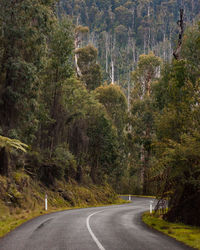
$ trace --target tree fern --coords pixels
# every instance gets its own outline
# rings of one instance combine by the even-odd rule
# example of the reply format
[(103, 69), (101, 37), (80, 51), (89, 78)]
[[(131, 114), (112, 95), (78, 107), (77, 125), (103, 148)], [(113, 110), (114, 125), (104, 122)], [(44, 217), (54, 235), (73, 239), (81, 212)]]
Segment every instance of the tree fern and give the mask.
[(15, 139), (11, 139), (7, 137), (4, 137), (0, 135), (0, 148), (6, 147), (8, 150), (9, 151), (13, 151), (14, 149), (24, 151), (22, 152), (26, 152), (26, 150), (28, 147), (29, 146), (25, 144), (20, 141)]

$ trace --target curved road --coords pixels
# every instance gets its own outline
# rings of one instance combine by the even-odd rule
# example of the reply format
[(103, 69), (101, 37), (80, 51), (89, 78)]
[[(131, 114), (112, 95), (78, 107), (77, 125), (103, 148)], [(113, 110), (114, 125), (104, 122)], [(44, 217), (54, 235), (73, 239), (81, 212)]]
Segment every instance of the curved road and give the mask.
[(132, 198), (132, 203), (124, 205), (120, 205), (105, 207), (79, 209), (63, 211), (41, 216), (27, 222), (0, 240), (0, 250), (100, 250), (163, 250), (168, 249), (173, 250), (192, 249), (168, 237), (150, 229), (142, 223), (140, 218), (142, 212), (149, 209), (149, 201), (152, 199), (142, 198)]

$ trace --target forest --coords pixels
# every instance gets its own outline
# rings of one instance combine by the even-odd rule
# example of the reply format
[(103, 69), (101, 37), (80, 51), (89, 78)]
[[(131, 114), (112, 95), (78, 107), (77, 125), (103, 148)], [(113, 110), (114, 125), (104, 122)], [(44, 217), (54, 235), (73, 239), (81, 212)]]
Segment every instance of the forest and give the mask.
[[(88, 26), (90, 31), (90, 35), (87, 39), (88, 42), (93, 44), (97, 48), (99, 53), (98, 58), (103, 70), (103, 79), (109, 82), (114, 81), (125, 89), (127, 94), (129, 74), (134, 70), (137, 65), (140, 54), (148, 54), (151, 50), (165, 61), (171, 61), (174, 47), (176, 45), (178, 28), (177, 23), (180, 8), (184, 8), (184, 19), (186, 23), (195, 23), (198, 19), (200, 8), (199, 0), (109, 0), (103, 1), (95, 0), (91, 1), (75, 0), (60, 0), (60, 12), (67, 13), (76, 25), (81, 25)], [(114, 68), (114, 76), (111, 75)]]
[[(0, 0), (0, 165), (0, 199), (4, 202), (15, 202), (20, 207), (20, 199), (16, 194), (19, 188), (11, 192), (12, 187), (13, 173), (23, 170), (28, 179), (38, 182), (52, 190), (57, 190), (60, 183), (77, 183), (84, 186), (95, 185), (110, 185), (117, 194), (132, 194), (155, 195), (160, 199), (169, 199), (169, 209), (165, 216), (165, 220), (178, 221), (193, 225), (200, 225), (200, 102), (199, 82), (200, 78), (200, 24), (198, 20), (200, 12), (200, 0), (142, 0), (107, 0), (103, 1), (73, 0), (32, 0), (14, 1)], [(181, 37), (181, 43), (177, 44), (180, 39), (180, 8), (184, 8), (184, 33)], [(173, 56), (174, 51), (178, 52), (178, 57)]]

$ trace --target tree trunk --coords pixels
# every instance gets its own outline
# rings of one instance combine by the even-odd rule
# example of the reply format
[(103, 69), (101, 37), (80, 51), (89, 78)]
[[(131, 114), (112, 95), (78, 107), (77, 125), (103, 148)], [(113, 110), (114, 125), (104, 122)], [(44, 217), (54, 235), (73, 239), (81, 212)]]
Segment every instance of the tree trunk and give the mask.
[(176, 50), (173, 53), (173, 55), (176, 60), (179, 60), (181, 55), (182, 44), (182, 40), (184, 32), (184, 23), (183, 18), (184, 10), (182, 9), (180, 9), (180, 21), (179, 19), (177, 23), (180, 29), (178, 43)]
[(9, 153), (5, 147), (3, 147), (0, 151), (0, 174), (5, 176), (9, 176), (10, 172), (10, 158)]
[(77, 50), (80, 46), (80, 42), (81, 42), (78, 32), (75, 37), (74, 45), (75, 47), (75, 64), (76, 72), (78, 77), (81, 77), (82, 75), (81, 71), (78, 65), (78, 56), (76, 52), (76, 48)]
[(80, 183), (82, 182), (82, 174), (83, 176), (82, 166), (79, 164), (78, 164), (76, 178), (77, 182)]
[(114, 63), (112, 59), (111, 66), (112, 72), (111, 79), (111, 83), (114, 84)]

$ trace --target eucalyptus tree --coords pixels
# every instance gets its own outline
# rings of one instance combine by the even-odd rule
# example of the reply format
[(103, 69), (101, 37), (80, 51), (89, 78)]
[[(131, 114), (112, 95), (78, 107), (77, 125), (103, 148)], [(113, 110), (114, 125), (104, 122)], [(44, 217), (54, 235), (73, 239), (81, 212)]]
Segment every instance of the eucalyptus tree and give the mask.
[(157, 57), (152, 53), (148, 55), (141, 55), (139, 59), (138, 65), (136, 69), (132, 74), (132, 80), (134, 85), (131, 96), (132, 100), (131, 101), (131, 132), (136, 144), (138, 144), (138, 150), (137, 155), (138, 159), (141, 163), (141, 183), (144, 194), (148, 193), (148, 173), (150, 166), (150, 159), (152, 143), (152, 139), (154, 132), (154, 120), (153, 116), (154, 110), (152, 99), (152, 85), (155, 80), (159, 78), (159, 72), (161, 64), (161, 59)]
[[(113, 178), (113, 184), (115, 188), (118, 192), (119, 192), (123, 191), (119, 188), (121, 188), (120, 183), (125, 171), (126, 171), (128, 164), (128, 153), (126, 139), (127, 132), (126, 130), (128, 114), (128, 107), (126, 97), (119, 86), (111, 84), (107, 85), (101, 86), (95, 90), (95, 94), (100, 103), (102, 103), (113, 125), (116, 129), (116, 134), (118, 143), (115, 147), (116, 153), (117, 151), (120, 158), (120, 164), (118, 161), (118, 165), (115, 170), (115, 178)], [(114, 140), (116, 139), (115, 137)]]
[(102, 78), (100, 65), (97, 62), (97, 56), (98, 52), (96, 48), (95, 47), (91, 45), (90, 45), (85, 46), (85, 47), (77, 49), (75, 53), (78, 55), (78, 59), (77, 64), (79, 69), (81, 73), (80, 78), (89, 90), (93, 90), (101, 85)]
[(74, 76), (73, 61), (74, 38), (73, 27), (70, 21), (65, 17), (63, 17), (55, 23), (49, 35), (48, 52), (46, 60), (46, 66), (43, 72), (43, 82), (40, 88), (41, 89), (40, 102), (40, 110), (39, 114), (40, 120), (40, 128), (37, 141), (42, 148), (48, 148), (52, 154), (54, 149), (58, 144), (63, 142), (66, 131), (66, 121), (68, 117), (68, 111), (64, 108), (62, 103), (65, 85), (67, 84), (66, 81), (70, 78)]

